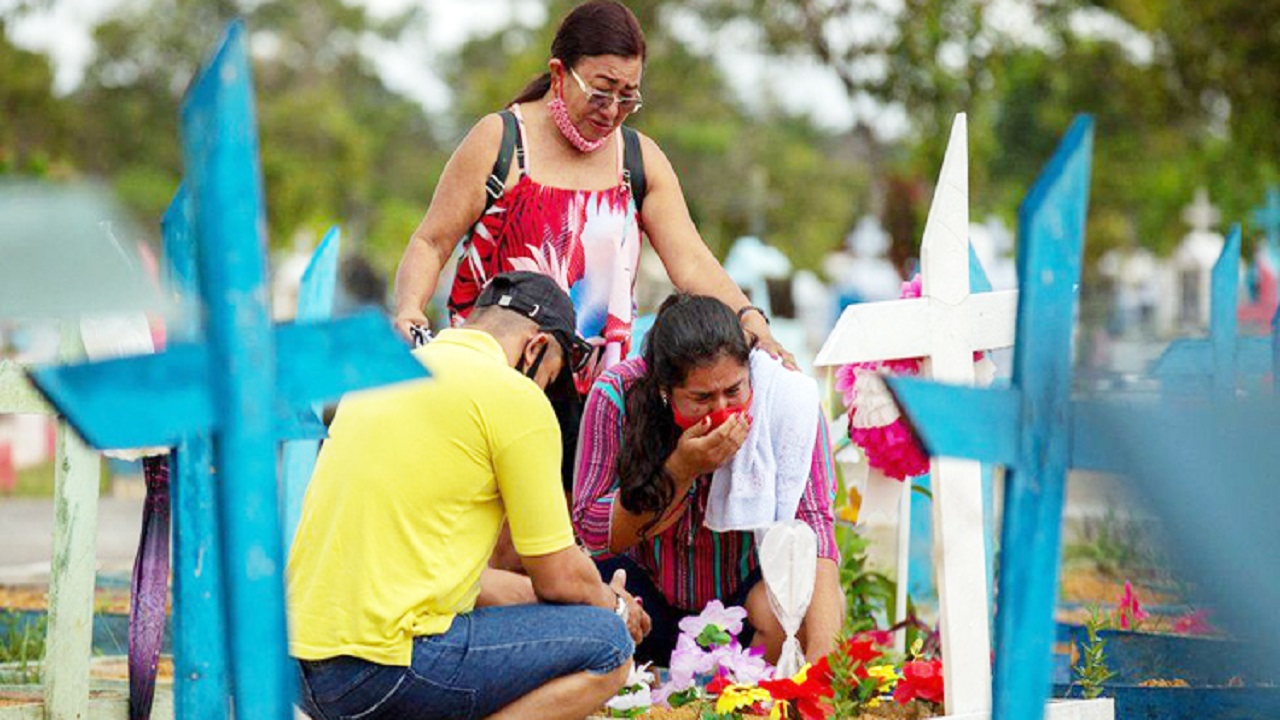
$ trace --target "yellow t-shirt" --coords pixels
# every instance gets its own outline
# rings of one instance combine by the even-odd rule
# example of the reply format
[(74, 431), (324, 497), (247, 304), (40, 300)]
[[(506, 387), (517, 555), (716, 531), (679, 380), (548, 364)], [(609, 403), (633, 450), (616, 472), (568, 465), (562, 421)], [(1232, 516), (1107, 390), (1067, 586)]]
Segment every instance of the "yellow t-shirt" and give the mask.
[(415, 354), (431, 371), (433, 378), (350, 394), (341, 401), (309, 486), (287, 569), (292, 656), (313, 661), (345, 654), (388, 665), (410, 665), (413, 637), (447, 632), (455, 615), (473, 610), (481, 573), (491, 556), (505, 515), (509, 518), (515, 550), (524, 556), (545, 555), (571, 546), (574, 540), (560, 478), (561, 438), (555, 414), (539, 386), (509, 366), (497, 341), (485, 331), (449, 328)]

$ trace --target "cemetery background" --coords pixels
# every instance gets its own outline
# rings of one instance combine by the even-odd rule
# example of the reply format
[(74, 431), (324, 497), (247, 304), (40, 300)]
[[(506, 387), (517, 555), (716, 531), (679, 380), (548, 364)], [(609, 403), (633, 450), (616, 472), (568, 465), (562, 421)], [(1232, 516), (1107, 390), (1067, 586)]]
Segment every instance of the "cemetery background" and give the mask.
[[(1273, 140), (1258, 128), (1269, 99), (1245, 103), (1243, 92), (1275, 82), (1274, 68), (1248, 68), (1225, 56), (1220, 77), (1200, 77), (1196, 66), (1211, 49), (1188, 40), (1184, 26), (1197, 22), (1226, 38), (1235, 34), (1230, 12), (1167, 6), (1149, 16), (1127, 16), (1125, 6), (1086, 11), (1064, 1), (1031, 24), (1050, 39), (1045, 48), (1012, 42), (998, 17), (983, 15), (959, 31), (917, 32), (930, 18), (963, 16), (978, 3), (925, 3), (918, 14), (883, 21), (935, 50), (993, 37), (999, 49), (965, 51), (963, 71), (943, 52), (855, 43), (826, 61), (849, 93), (909, 112), (908, 128), (894, 137), (868, 116), (852, 127), (832, 131), (776, 102), (750, 108), (709, 58), (723, 48), (723, 39), (699, 40), (683, 26), (708, 27), (723, 36), (745, 25), (760, 42), (762, 54), (811, 51), (819, 38), (798, 31), (776, 4), (765, 3), (760, 16), (745, 16), (733, 2), (666, 2), (636, 4), (655, 50), (644, 86), (648, 104), (636, 123), (661, 141), (681, 174), (695, 217), (712, 247), (726, 259), (738, 237), (752, 233), (786, 256), (799, 278), (744, 276), (740, 283), (762, 287), (781, 325), (795, 320), (793, 348), (817, 349), (842, 301), (890, 299), (913, 265), (949, 116), (959, 108), (971, 112), (974, 243), (997, 289), (1011, 286), (1013, 205), (1074, 111), (1093, 111), (1100, 124), (1082, 303), (1077, 375), (1098, 386), (1131, 387), (1144, 381), (1140, 371), (1172, 338), (1206, 331), (1208, 291), (1181, 284), (1215, 260), (1225, 222), (1202, 223), (1191, 238), (1180, 217), (1202, 185), (1223, 218), (1245, 220), (1245, 258), (1262, 257), (1247, 273), (1252, 286), (1266, 276), (1266, 185), (1277, 177)], [(445, 154), (471, 117), (500, 103), (540, 61), (550, 29), (535, 22), (471, 40), (449, 61), (456, 102), (449, 112), (430, 115), (385, 85), (355, 45), (332, 40), (345, 34), (380, 37), (419, 33), (430, 12), (385, 23), (320, 2), (305, 20), (268, 1), (249, 14), (252, 28), (286, 38), (289, 52), (257, 50), (264, 156), (281, 316), (288, 316), (288, 288), (327, 223), (340, 218), (374, 279), (349, 293), (385, 297), (385, 279), (408, 229), (416, 223)], [(0, 157), (3, 173), (63, 183), (101, 177), (145, 226), (136, 239), (156, 245), (158, 213), (177, 179), (176, 98), (231, 5), (158, 1), (98, 28), (96, 54), (82, 85), (66, 96), (53, 93), (49, 58), (20, 49), (6, 33), (0, 41), (0, 79), (0, 94), (8, 94)], [(1177, 587), (1166, 584), (1150, 519), (1127, 508), (1122, 487), (1104, 478), (1076, 473), (1069, 488), (1067, 561), (1088, 569), (1063, 581), (1064, 618), (1080, 620), (1084, 603), (1115, 601), (1124, 579), (1134, 579), (1147, 603), (1177, 605)], [(107, 473), (100, 534), (101, 610), (122, 609), (118, 580), (131, 564), (142, 500), (125, 469)], [(11, 557), (0, 558), (0, 584), (41, 584), (50, 555), (38, 525), (40, 501), (0, 499), (0, 521)], [(47, 422), (9, 416), (0, 420), (10, 442), (0, 441), (0, 494), (5, 490), (5, 445), (27, 493), (41, 494), (50, 443)], [(4, 327), (5, 353), (24, 360), (49, 359), (56, 350), (57, 334), (33, 324)], [(928, 80), (893, 74), (875, 84), (850, 71), (867, 56), (907, 58), (934, 71)], [(894, 565), (892, 524), (871, 525), (869, 567), (889, 571)], [(34, 8), (22, 2), (3, 11), (6, 25), (20, 23)], [(818, 18), (825, 32), (839, 38), (841, 18)], [(301, 128), (291, 119), (301, 110), (323, 120)], [(1143, 56), (1143, 38), (1169, 47)], [(657, 287), (644, 289), (640, 297), (661, 298)], [(1209, 92), (1210, 108), (1191, 95)]]

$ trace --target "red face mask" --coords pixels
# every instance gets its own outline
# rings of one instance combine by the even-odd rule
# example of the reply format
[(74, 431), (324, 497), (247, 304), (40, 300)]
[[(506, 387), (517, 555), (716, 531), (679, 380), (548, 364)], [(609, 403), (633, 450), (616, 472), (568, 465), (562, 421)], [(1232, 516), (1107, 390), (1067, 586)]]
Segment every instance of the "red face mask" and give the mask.
[(711, 425), (709, 430), (713, 430), (721, 426), (733, 416), (741, 414), (746, 416), (749, 421), (751, 419), (748, 410), (752, 396), (748, 395), (742, 405), (729, 406), (715, 410), (705, 415), (693, 418), (683, 415), (672, 403), (671, 408), (674, 421), (681, 430), (687, 430), (700, 422), (705, 418), (710, 418)]

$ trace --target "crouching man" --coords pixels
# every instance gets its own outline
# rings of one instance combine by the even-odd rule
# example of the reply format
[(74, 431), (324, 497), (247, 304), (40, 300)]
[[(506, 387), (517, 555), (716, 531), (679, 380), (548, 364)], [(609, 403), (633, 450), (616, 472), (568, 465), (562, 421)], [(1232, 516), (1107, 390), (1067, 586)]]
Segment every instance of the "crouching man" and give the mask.
[[(465, 327), (445, 330), (417, 354), (433, 378), (349, 395), (341, 402), (308, 490), (287, 570), (292, 655), (300, 661), (303, 708), (317, 720), (397, 718), (583, 718), (615, 694), (627, 677), (635, 644), (648, 630), (649, 618), (624, 588), (625, 577), (604, 585), (593, 563), (575, 544), (560, 479), (561, 443), (556, 418), (546, 395), (569, 384), (576, 359), (585, 358), (571, 300), (548, 276), (518, 271), (497, 276), (481, 294)], [(528, 577), (486, 568), (505, 519)]]

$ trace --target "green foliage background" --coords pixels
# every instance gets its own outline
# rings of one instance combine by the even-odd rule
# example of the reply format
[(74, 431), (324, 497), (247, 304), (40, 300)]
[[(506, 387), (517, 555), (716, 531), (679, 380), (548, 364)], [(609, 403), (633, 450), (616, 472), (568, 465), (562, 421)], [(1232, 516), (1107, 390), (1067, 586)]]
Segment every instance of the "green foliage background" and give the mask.
[[(1143, 245), (1167, 254), (1184, 232), (1178, 215), (1198, 185), (1206, 185), (1228, 219), (1242, 219), (1278, 175), (1276, 119), (1280, 109), (1280, 0), (1038, 0), (1030, 4), (1031, 27), (1011, 26), (994, 0), (905, 0), (900, 7), (872, 0), (632, 0), (648, 36), (650, 57), (643, 82), (646, 106), (633, 123), (661, 144), (678, 171), (695, 220), (711, 248), (722, 255), (733, 238), (748, 232), (762, 234), (802, 267), (816, 268), (865, 212), (880, 214), (894, 238), (894, 258), (903, 265), (913, 253), (954, 112), (969, 112), (974, 217), (992, 213), (1013, 220), (1019, 200), (1075, 112), (1094, 112), (1099, 126), (1088, 247), (1092, 258), (1117, 245)], [(546, 22), (534, 28), (514, 23), (468, 41), (440, 67), (456, 99), (449, 111), (433, 114), (384, 85), (362, 49), (370, 39), (391, 41), (424, 33), (430, 6), (383, 21), (342, 0), (136, 0), (94, 28), (94, 54), (82, 83), (66, 97), (54, 94), (50, 58), (14, 46), (4, 24), (41, 3), (19, 2), (0, 16), (0, 174), (105, 178), (148, 226), (155, 226), (181, 174), (176, 117), (182, 90), (228, 18), (244, 15), (252, 31), (271, 242), (280, 248), (340, 221), (357, 248), (385, 272), (393, 269), (405, 241), (423, 213), (447, 155), (475, 119), (502, 106), (543, 68), (555, 23), (574, 3), (549, 0)], [(715, 60), (673, 31), (677, 15), (709, 33), (730, 24), (747, 25), (771, 58), (812, 58), (837, 72), (848, 96), (902, 108), (909, 122), (904, 135), (886, 140), (862, 125), (836, 133), (777, 107), (764, 87), (750, 110), (731, 90)], [(1150, 52), (1080, 29), (1080, 17), (1095, 18), (1147, 42)]]

